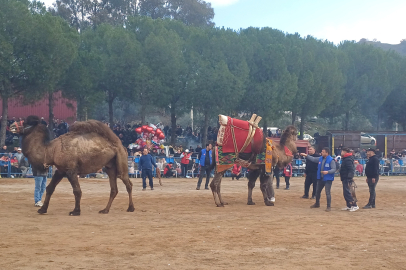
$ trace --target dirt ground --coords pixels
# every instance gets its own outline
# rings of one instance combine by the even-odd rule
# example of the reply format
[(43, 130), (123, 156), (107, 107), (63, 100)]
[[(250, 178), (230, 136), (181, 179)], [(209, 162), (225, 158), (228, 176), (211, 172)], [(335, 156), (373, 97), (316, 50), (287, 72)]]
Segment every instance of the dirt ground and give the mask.
[[(128, 199), (124, 185), (119, 182), (119, 192), (108, 215), (97, 213), (107, 205), (109, 194), (109, 185), (107, 179), (81, 179), (82, 194), (81, 216), (67, 216), (74, 206), (74, 198), (69, 182), (65, 179), (58, 186), (51, 200), (47, 215), (37, 215), (33, 199), (34, 179), (0, 179), (0, 240), (0, 269), (309, 269), (406, 269), (406, 177), (381, 177), (377, 187), (377, 208), (372, 210), (360, 210), (356, 212), (340, 211), (345, 204), (342, 194), (341, 181), (335, 180), (332, 189), (332, 212), (324, 212), (326, 203), (324, 191), (321, 198), (322, 209), (309, 209), (314, 200), (300, 198), (303, 194), (303, 178), (292, 178), (291, 190), (276, 189), (276, 204), (272, 207), (265, 206), (257, 183), (253, 197), (257, 205), (247, 206), (247, 179), (235, 181), (225, 177), (222, 184), (223, 199), (230, 204), (223, 208), (216, 208), (210, 190), (195, 190), (197, 179), (164, 179), (164, 186), (156, 186), (154, 190), (141, 191), (141, 179), (133, 179), (135, 212), (127, 214)], [(364, 178), (357, 178), (359, 206), (366, 204), (369, 194)]]

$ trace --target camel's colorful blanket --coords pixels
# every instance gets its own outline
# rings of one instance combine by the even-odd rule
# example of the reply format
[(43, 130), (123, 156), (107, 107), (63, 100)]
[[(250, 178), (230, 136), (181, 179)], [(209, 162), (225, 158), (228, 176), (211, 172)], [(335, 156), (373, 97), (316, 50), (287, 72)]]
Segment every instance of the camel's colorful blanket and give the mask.
[(216, 159), (216, 170), (217, 172), (221, 172), (226, 170), (230, 168), (236, 163), (244, 167), (248, 167), (251, 164), (266, 164), (266, 162), (265, 153), (260, 153), (256, 155), (256, 158), (254, 162), (247, 162), (237, 158), (237, 156), (234, 152), (228, 153), (224, 153), (223, 151), (223, 147), (221, 146), (217, 146), (215, 147)]
[(219, 115), (220, 128), (218, 134), (217, 144), (223, 147), (223, 151), (226, 153), (236, 152), (251, 153), (251, 152), (258, 153), (262, 151), (263, 134), (261, 129), (257, 128), (255, 129), (255, 133), (252, 139), (248, 143), (245, 149), (243, 149), (246, 142), (249, 138), (250, 130), (253, 129), (252, 125), (247, 121), (236, 119), (227, 116)]

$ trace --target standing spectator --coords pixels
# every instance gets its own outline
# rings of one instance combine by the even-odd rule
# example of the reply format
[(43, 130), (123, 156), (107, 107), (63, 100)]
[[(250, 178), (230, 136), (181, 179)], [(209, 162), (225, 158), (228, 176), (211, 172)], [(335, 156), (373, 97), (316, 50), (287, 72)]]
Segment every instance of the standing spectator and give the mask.
[(196, 150), (195, 148), (195, 153), (196, 151), (199, 155), (202, 149), (200, 145), (197, 145)]
[(7, 156), (8, 158), (9, 151), (6, 145), (4, 145), (0, 151), (0, 153), (1, 151), (0, 156)]
[(47, 125), (47, 123), (44, 119), (44, 117), (41, 117), (41, 124), (45, 125), (46, 127)]
[(35, 181), (34, 199), (35, 203), (34, 205), (37, 207), (41, 207), (43, 206), (42, 199), (43, 194), (46, 188), (48, 169), (40, 170), (39, 170), (34, 167), (33, 168), (33, 174)]
[[(310, 186), (313, 185), (313, 189), (311, 199), (315, 199), (316, 197), (317, 183), (317, 174), (318, 164), (313, 162), (308, 162), (306, 163), (305, 172), (304, 195), (300, 198), (304, 198), (308, 199), (309, 198), (309, 194)], [(314, 146), (310, 146), (308, 150), (309, 155), (313, 157), (319, 158), (321, 156), (320, 155), (316, 153)]]
[(200, 170), (199, 180), (198, 181), (196, 190), (199, 190), (200, 188), (204, 173), (206, 174), (206, 178), (205, 189), (209, 190), (208, 185), (210, 180), (210, 176), (212, 168), (212, 145), (210, 144), (206, 144), (206, 148), (201, 151), (199, 156), (200, 164), (201, 167)]
[(286, 185), (285, 190), (289, 190), (290, 183), (289, 182), (289, 181), (292, 175), (292, 164), (290, 163), (284, 167), (284, 171), (283, 172), (285, 179), (285, 183)]
[(360, 151), (361, 159), (366, 159), (367, 158), (366, 151), (365, 149), (362, 149), (361, 153)]
[[(377, 148), (374, 155), (377, 155), (375, 156), (379, 159), (382, 158), (382, 152)], [(372, 150), (371, 147), (370, 150)]]
[(242, 173), (241, 174), (242, 166), (235, 164), (234, 163), (232, 170), (232, 179), (233, 181), (235, 176), (237, 181), (238, 180), (239, 180), (240, 177), (241, 179)]
[(354, 183), (353, 179), (355, 170), (354, 163), (354, 156), (351, 152), (349, 148), (343, 146), (341, 153), (341, 157), (342, 162), (340, 170), (340, 177), (342, 182), (344, 199), (345, 199), (347, 207), (346, 207), (341, 210), (348, 210), (352, 212), (356, 211), (360, 208), (357, 206), (354, 187)]
[(336, 163), (330, 154), (330, 149), (326, 147), (321, 152), (322, 156), (318, 158), (316, 157), (309, 156), (303, 153), (301, 155), (306, 157), (306, 160), (310, 162), (318, 163), (317, 179), (318, 179), (317, 185), (316, 196), (316, 203), (310, 207), (312, 208), (320, 208), (320, 203), (321, 191), (325, 188), (326, 195), (327, 201), (327, 206), (326, 211), (329, 212), (331, 211), (331, 187), (334, 180), (334, 175), (336, 171)]
[(182, 176), (186, 178), (188, 166), (191, 159), (191, 154), (187, 148), (180, 156), (181, 160), (181, 164)]
[(273, 177), (277, 178), (276, 179), (276, 189), (279, 189), (280, 181), (280, 168), (277, 166), (275, 166), (273, 170)]
[(363, 207), (363, 209), (368, 209), (375, 208), (375, 202), (376, 194), (375, 189), (377, 184), (379, 180), (379, 160), (375, 152), (375, 150), (370, 148), (367, 152), (368, 160), (366, 164), (365, 173), (367, 177), (366, 182), (368, 184), (369, 188), (370, 196), (368, 204)]
[(152, 167), (153, 165), (156, 169), (157, 167), (157, 166), (152, 156), (148, 153), (148, 149), (146, 147), (143, 151), (143, 156), (140, 157), (138, 168), (141, 172), (142, 179), (143, 183), (143, 191), (147, 190), (146, 189), (146, 177), (150, 178), (149, 179), (149, 185), (152, 191), (153, 189)]

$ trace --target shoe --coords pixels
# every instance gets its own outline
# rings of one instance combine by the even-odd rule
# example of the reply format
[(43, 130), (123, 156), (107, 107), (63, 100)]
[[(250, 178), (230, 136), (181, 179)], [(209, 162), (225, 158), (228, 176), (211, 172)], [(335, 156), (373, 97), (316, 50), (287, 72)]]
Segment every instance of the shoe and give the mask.
[(146, 188), (143, 188), (142, 191), (146, 191)]
[(269, 200), (272, 202), (275, 202), (275, 197), (273, 197)]
[(316, 199), (316, 196), (313, 196), (309, 199)]
[(372, 205), (372, 208), (376, 208), (375, 205)]
[(311, 204), (310, 208), (320, 208), (320, 205), (316, 203), (312, 205)]
[(276, 189), (279, 189), (279, 186), (276, 186)]
[(341, 209), (343, 211), (347, 211), (351, 209), (350, 207), (346, 207)]
[(289, 187), (286, 187), (285, 190), (289, 190)]
[(200, 190), (200, 188), (198, 187), (196, 187), (196, 190)]
[(151, 188), (151, 190), (154, 190), (154, 188)]
[(368, 204), (364, 206), (363, 209), (369, 209), (374, 208), (370, 205)]
[(205, 190), (209, 190), (209, 188), (207, 187), (205, 187)]
[(354, 212), (358, 210), (360, 208), (357, 206), (352, 206), (350, 210), (348, 211)]
[(332, 211), (331, 210), (331, 207), (327, 207), (325, 211), (328, 212)]
[(309, 199), (309, 197), (305, 195), (304, 194), (301, 198), (305, 199)]
[(35, 202), (35, 206), (38, 207), (42, 207), (43, 205), (44, 204), (40, 201), (39, 200), (36, 204)]

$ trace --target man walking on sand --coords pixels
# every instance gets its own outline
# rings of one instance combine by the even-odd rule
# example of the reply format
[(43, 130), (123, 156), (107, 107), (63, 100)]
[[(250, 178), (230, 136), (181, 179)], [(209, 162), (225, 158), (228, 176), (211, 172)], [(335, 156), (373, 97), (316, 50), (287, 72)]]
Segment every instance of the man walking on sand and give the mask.
[(368, 158), (368, 162), (366, 164), (365, 173), (367, 177), (366, 182), (368, 184), (369, 188), (370, 196), (368, 204), (363, 207), (363, 209), (368, 209), (375, 208), (375, 202), (376, 194), (375, 189), (377, 184), (379, 180), (379, 160), (376, 154), (374, 149), (368, 149), (367, 154)]
[(336, 171), (336, 164), (333, 158), (331, 157), (329, 147), (324, 147), (321, 153), (323, 155), (319, 158), (310, 156), (302, 152), (301, 155), (306, 157), (307, 161), (311, 162), (318, 163), (317, 179), (316, 202), (311, 208), (320, 208), (320, 203), (321, 191), (325, 188), (327, 202), (327, 206), (326, 211), (329, 212), (331, 211), (331, 187), (334, 180), (334, 175)]
[(196, 190), (199, 190), (201, 185), (204, 173), (206, 174), (206, 178), (205, 189), (209, 189), (208, 187), (210, 179), (210, 176), (212, 168), (212, 146), (211, 144), (207, 144), (205, 149), (202, 149), (200, 153), (200, 159), (199, 157), (200, 163), (200, 172), (199, 179), (197, 185)]
[(153, 184), (152, 171), (152, 167), (153, 165), (156, 169), (158, 167), (157, 166), (154, 159), (149, 153), (148, 149), (144, 148), (143, 152), (143, 156), (140, 157), (139, 163), (138, 167), (141, 172), (143, 187), (143, 191), (147, 190), (146, 189), (146, 177), (150, 178), (149, 179), (149, 185), (152, 191), (153, 189), (154, 191)]
[(355, 188), (354, 187), (354, 183), (353, 179), (355, 170), (354, 163), (354, 157), (350, 149), (344, 146), (341, 151), (341, 157), (342, 163), (340, 169), (340, 177), (342, 182), (343, 188), (343, 193), (347, 206), (341, 210), (347, 210), (353, 212), (359, 209), (356, 202), (356, 198), (353, 197), (353, 194), (355, 195), (355, 190), (352, 194), (351, 189)]

